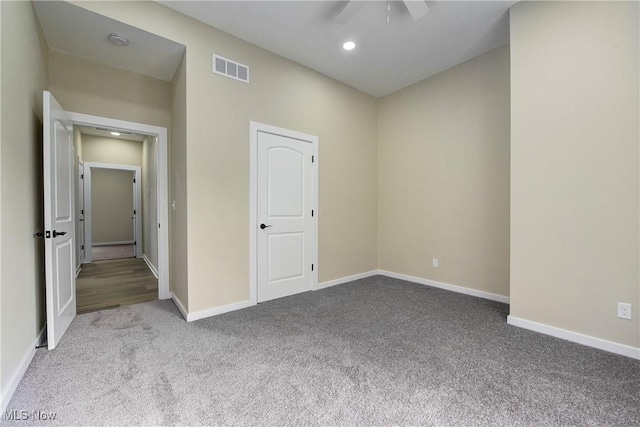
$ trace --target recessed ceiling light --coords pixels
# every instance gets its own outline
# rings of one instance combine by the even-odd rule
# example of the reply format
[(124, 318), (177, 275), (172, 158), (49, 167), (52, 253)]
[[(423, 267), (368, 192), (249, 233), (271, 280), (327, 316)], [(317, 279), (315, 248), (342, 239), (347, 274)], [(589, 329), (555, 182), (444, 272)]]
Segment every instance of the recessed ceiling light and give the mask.
[(120, 34), (116, 33), (112, 33), (108, 35), (108, 40), (112, 43), (118, 46), (125, 46), (129, 45), (129, 40), (124, 36)]
[(348, 41), (343, 44), (343, 49), (347, 50), (348, 51), (353, 50), (356, 46), (356, 44), (352, 41)]
[(110, 131), (111, 135), (116, 136), (120, 136), (121, 134), (122, 133), (112, 131), (111, 133)]

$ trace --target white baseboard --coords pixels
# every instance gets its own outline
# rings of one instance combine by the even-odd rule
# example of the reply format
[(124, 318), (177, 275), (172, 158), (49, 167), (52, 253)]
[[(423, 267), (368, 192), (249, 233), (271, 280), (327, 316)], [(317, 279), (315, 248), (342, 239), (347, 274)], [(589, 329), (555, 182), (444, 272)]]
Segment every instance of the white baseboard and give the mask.
[(155, 277), (157, 280), (159, 276), (158, 274), (158, 271), (145, 254), (143, 254), (142, 257), (145, 262)]
[(101, 246), (122, 245), (125, 245), (132, 244), (135, 242), (132, 240), (130, 241), (118, 241), (108, 242), (92, 243), (93, 248), (94, 247)]
[(349, 276), (324, 282), (318, 284), (313, 290), (318, 290), (346, 283), (360, 279), (374, 276), (379, 274), (378, 270), (374, 270), (367, 272)]
[(495, 301), (507, 304), (510, 302), (510, 298), (506, 296), (487, 292), (465, 287), (435, 281), (388, 271), (383, 270), (379, 270), (378, 273), (385, 276), (399, 279), (446, 290)]
[(508, 324), (558, 338), (602, 350), (640, 360), (640, 348), (633, 347), (590, 336), (567, 330), (523, 319), (510, 315), (506, 318)]
[(187, 311), (180, 300), (172, 293), (171, 294), (171, 298), (178, 309), (181, 313), (185, 320), (188, 320), (188, 315)]
[(247, 300), (222, 306), (190, 313), (186, 310), (181, 301), (171, 292), (171, 298), (187, 322), (190, 322), (238, 310), (256, 305), (256, 303), (249, 300)]
[(226, 305), (203, 310), (187, 314), (186, 320), (190, 322), (226, 313), (250, 307), (256, 305), (256, 302), (248, 300), (243, 301)]
[(46, 323), (36, 338), (27, 350), (20, 363), (17, 369), (12, 375), (7, 387), (6, 390), (3, 390), (0, 398), (0, 414), (3, 414), (7, 408), (14, 393), (35, 355), (37, 346), (41, 345), (46, 332)]
[(77, 267), (76, 272), (76, 278), (78, 277), (80, 273), (82, 268), (82, 264), (81, 264)]
[[(509, 297), (449, 284), (429, 280), (420, 278), (382, 270), (374, 270), (320, 283), (312, 290), (318, 290), (337, 285), (347, 283), (352, 281), (377, 275), (382, 275), (403, 280), (447, 290), (505, 303), (509, 304)], [(189, 314), (179, 300), (172, 293), (171, 297), (182, 314), (185, 319), (189, 322), (230, 312), (256, 305), (256, 301), (247, 300), (222, 306), (190, 313)]]

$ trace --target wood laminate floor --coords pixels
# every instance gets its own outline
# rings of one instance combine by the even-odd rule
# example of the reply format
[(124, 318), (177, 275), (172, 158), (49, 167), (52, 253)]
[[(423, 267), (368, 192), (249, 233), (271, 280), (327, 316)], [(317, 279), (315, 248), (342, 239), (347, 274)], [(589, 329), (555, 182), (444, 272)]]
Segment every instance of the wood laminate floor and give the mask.
[(144, 260), (139, 258), (128, 258), (115, 260), (95, 261), (88, 264), (84, 264), (76, 282), (77, 308), (77, 314), (104, 309), (139, 303), (158, 299), (158, 281), (149, 269)]

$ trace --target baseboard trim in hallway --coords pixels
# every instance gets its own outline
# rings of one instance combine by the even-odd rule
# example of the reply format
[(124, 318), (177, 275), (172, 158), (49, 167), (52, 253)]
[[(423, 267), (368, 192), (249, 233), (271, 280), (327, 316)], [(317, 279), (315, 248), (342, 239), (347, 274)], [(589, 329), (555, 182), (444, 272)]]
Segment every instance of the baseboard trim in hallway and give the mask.
[(147, 254), (144, 254), (143, 253), (142, 258), (145, 262), (156, 279), (159, 279), (159, 276), (157, 268), (155, 267), (146, 255)]

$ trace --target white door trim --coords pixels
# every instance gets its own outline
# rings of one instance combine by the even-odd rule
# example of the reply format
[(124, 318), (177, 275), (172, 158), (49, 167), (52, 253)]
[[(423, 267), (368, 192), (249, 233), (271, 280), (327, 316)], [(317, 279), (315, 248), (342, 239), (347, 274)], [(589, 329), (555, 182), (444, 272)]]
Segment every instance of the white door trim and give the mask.
[(252, 305), (257, 304), (257, 288), (258, 284), (257, 275), (258, 223), (257, 211), (258, 197), (257, 191), (258, 187), (258, 133), (263, 132), (295, 139), (311, 143), (313, 147), (314, 166), (312, 173), (313, 178), (312, 189), (312, 199), (315, 210), (312, 222), (312, 261), (314, 268), (312, 275), (312, 289), (315, 290), (318, 286), (318, 217), (319, 213), (318, 198), (318, 150), (319, 140), (317, 136), (307, 134), (252, 121), (250, 121), (250, 205), (249, 226), (250, 248), (250, 301)]
[(98, 127), (105, 127), (157, 137), (158, 149), (157, 182), (158, 191), (157, 198), (158, 224), (158, 285), (159, 299), (167, 299), (171, 298), (169, 280), (169, 224), (168, 153), (168, 139), (167, 128), (163, 127), (103, 117), (79, 113), (69, 112), (73, 124)]
[[(134, 172), (135, 176), (134, 208), (136, 212), (135, 217), (135, 226), (134, 230), (135, 236), (135, 240), (130, 243), (137, 242), (134, 248), (136, 258), (142, 258), (142, 237), (141, 182), (141, 167), (137, 166), (133, 166), (90, 162), (84, 162), (84, 205), (85, 212), (84, 217), (85, 231), (84, 235), (85, 239), (84, 244), (89, 250), (85, 252), (84, 264), (93, 262), (91, 249), (93, 245), (92, 234), (92, 169), (106, 169), (128, 171)], [(112, 244), (117, 242), (111, 242)]]

